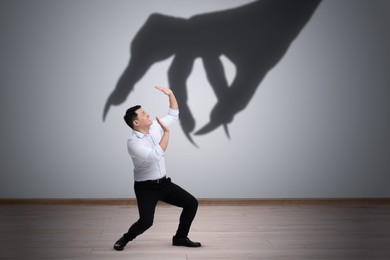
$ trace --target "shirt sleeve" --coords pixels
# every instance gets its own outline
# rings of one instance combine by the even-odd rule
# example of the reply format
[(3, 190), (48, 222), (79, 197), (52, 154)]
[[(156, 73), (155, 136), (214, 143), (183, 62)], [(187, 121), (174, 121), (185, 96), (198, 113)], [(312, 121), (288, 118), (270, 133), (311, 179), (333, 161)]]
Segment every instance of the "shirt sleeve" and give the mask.
[(127, 145), (128, 151), (131, 157), (140, 161), (149, 162), (154, 161), (158, 161), (164, 156), (164, 152), (162, 148), (158, 144), (153, 147), (148, 147), (137, 142), (133, 140), (129, 139), (127, 143)]
[(161, 119), (163, 123), (167, 126), (169, 126), (178, 121), (179, 117), (179, 110), (175, 109), (173, 109), (169, 108), (168, 113), (168, 114)]

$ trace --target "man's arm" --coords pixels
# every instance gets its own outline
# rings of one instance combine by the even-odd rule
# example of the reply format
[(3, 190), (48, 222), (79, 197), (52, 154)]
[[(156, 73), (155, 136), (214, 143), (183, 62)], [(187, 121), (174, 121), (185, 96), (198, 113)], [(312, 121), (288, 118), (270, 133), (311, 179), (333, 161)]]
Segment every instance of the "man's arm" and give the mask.
[(174, 94), (172, 90), (164, 87), (158, 86), (154, 87), (159, 90), (169, 97), (169, 108), (173, 109), (178, 110), (178, 103)]
[(157, 121), (160, 125), (163, 130), (163, 134), (159, 144), (163, 151), (165, 152), (168, 146), (170, 130), (169, 129), (158, 117), (156, 117)]
[[(157, 116), (156, 118), (158, 123), (161, 127), (163, 131), (163, 135), (161, 139), (159, 144), (163, 151), (165, 152), (167, 148), (169, 140), (169, 136), (170, 132), (169, 128), (167, 127), (163, 120), (160, 120)], [(164, 87), (158, 86), (154, 87), (159, 90), (169, 97), (169, 108), (174, 110), (178, 110), (178, 103), (174, 94), (172, 90)]]

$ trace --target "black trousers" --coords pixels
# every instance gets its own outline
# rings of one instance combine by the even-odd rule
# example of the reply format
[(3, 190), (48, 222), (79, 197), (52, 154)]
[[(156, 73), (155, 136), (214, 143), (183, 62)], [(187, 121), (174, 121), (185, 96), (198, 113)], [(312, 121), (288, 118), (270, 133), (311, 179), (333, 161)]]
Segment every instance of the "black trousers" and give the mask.
[(175, 236), (179, 238), (183, 238), (187, 237), (193, 220), (196, 214), (198, 206), (198, 200), (189, 193), (177, 185), (171, 182), (170, 177), (161, 183), (134, 182), (134, 188), (137, 200), (139, 215), (139, 219), (129, 228), (128, 232), (123, 235), (130, 241), (150, 228), (153, 224), (155, 209), (158, 201), (161, 201), (183, 208), (181, 214), (177, 231)]

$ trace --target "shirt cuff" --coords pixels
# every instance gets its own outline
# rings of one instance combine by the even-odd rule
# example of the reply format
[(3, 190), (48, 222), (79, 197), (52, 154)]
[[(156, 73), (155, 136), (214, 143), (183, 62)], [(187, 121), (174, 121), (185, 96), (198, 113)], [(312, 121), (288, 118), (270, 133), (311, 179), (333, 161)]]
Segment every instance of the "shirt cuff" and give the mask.
[(174, 116), (178, 116), (179, 115), (179, 111), (180, 110), (176, 109), (169, 108), (168, 113), (170, 115)]

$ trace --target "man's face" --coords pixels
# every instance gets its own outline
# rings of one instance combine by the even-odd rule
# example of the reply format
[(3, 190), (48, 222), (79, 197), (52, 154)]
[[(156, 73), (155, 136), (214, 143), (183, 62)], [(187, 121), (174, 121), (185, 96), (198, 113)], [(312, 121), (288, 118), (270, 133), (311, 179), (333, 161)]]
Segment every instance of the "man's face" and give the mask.
[(148, 127), (152, 124), (152, 120), (150, 119), (149, 114), (147, 114), (142, 108), (138, 108), (140, 109), (136, 110), (137, 118), (138, 119), (134, 120), (134, 125), (141, 128)]

